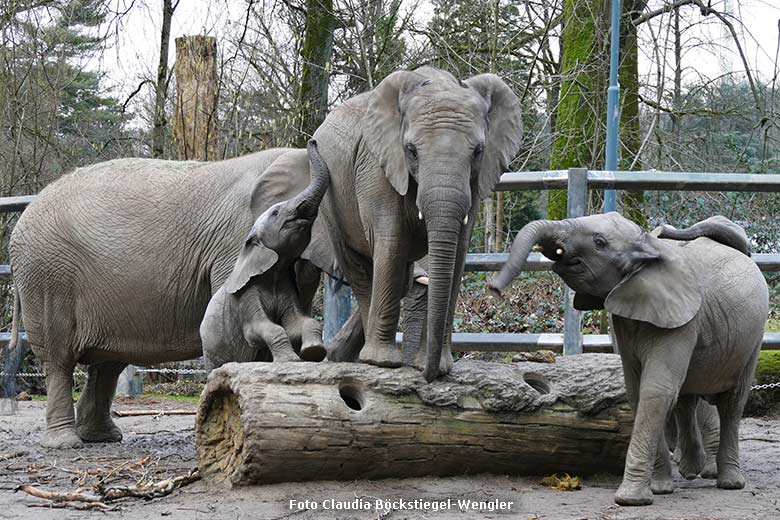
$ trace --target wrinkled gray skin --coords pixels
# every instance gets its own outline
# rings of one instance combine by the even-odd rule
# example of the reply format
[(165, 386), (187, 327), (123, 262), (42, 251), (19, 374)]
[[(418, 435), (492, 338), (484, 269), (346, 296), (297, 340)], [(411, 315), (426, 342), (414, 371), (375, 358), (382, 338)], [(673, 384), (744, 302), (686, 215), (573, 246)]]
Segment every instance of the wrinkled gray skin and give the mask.
[(312, 182), (305, 190), (292, 199), (274, 204), (257, 219), (243, 246), (232, 272), (223, 287), (218, 290), (209, 303), (200, 330), (206, 369), (211, 370), (229, 362), (243, 362), (269, 359), (269, 352), (273, 361), (321, 361), (327, 355), (322, 340), (322, 326), (302, 310), (295, 281), (295, 264), (309, 243), (320, 203), (329, 183), (329, 173), (320, 158), (314, 141), (310, 141), (308, 147), (311, 165)]
[(627, 455), (624, 478), (614, 500), (620, 505), (644, 505), (652, 503), (654, 493), (672, 493), (670, 456), (663, 428), (672, 409), (677, 421), (681, 473), (689, 478), (702, 472), (706, 461), (694, 413), (700, 395), (717, 406), (720, 422), (720, 436), (717, 454), (717, 485), (724, 489), (741, 489), (745, 483), (738, 456), (738, 426), (756, 366), (768, 310), (768, 290), (763, 276), (753, 261), (738, 249), (746, 238), (742, 229), (710, 223), (719, 231), (718, 240), (734, 244), (737, 249), (705, 237), (686, 242), (654, 237), (614, 212), (561, 221), (535, 221), (522, 228), (514, 243), (509, 261), (490, 283), (496, 291), (505, 288), (520, 271), (533, 244), (540, 244), (544, 255), (554, 261), (553, 269), (575, 292), (574, 306), (581, 310), (605, 308), (611, 315), (613, 336), (623, 363), (627, 394), (637, 414)]
[[(110, 406), (119, 374), (127, 364), (145, 365), (196, 358), (202, 354), (199, 326), (211, 296), (222, 286), (236, 262), (238, 247), (257, 217), (274, 203), (291, 198), (309, 185), (309, 165), (306, 150), (274, 149), (229, 160), (209, 163), (132, 159), (113, 160), (77, 170), (46, 187), (21, 216), (10, 239), (10, 258), (26, 331), (33, 351), (45, 366), (47, 393), (47, 427), (42, 443), (51, 448), (78, 447), (84, 442), (121, 441), (121, 432), (110, 418)], [(302, 305), (307, 311), (319, 280), (319, 270), (306, 261), (296, 266)], [(323, 252), (329, 247), (318, 219), (312, 232), (313, 238), (303, 257), (327, 270), (334, 260)], [(88, 365), (88, 380), (74, 411), (72, 400), (73, 370), (78, 362)]]
[(496, 75), (484, 74), (460, 81), (444, 71), (426, 67), (411, 71), (393, 72), (368, 93), (354, 97), (330, 113), (314, 136), (331, 173), (332, 183), (320, 210), (331, 234), (340, 267), (351, 284), (365, 329), (365, 344), (360, 353), (360, 360), (382, 366), (399, 367), (404, 359), (394, 340), (399, 320), (400, 301), (411, 285), (413, 262), (428, 254), (429, 266), (429, 298), (425, 345), (415, 362), (429, 381), (450, 370), (453, 362), (449, 347), (453, 317), (466, 253), (481, 199), (487, 197), (519, 149), (522, 134), (520, 101)]

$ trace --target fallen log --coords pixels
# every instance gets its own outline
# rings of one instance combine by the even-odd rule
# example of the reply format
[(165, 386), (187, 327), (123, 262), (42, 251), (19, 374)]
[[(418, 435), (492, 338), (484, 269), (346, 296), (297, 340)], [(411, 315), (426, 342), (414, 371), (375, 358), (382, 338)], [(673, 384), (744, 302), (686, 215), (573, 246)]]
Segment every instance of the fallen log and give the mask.
[(587, 354), (560, 358), (553, 364), (523, 362), (509, 364), (468, 361), (457, 362), (449, 375), (429, 384), (413, 368), (390, 369), (355, 363), (229, 363), (211, 373), (203, 392), (196, 420), (196, 446), (201, 474), (213, 480), (225, 480), (234, 485), (328, 479), (345, 480), (432, 475), (442, 476), (485, 472), (521, 475), (560, 473), (584, 475), (602, 471), (621, 473), (634, 419), (625, 395), (620, 357), (609, 354)]

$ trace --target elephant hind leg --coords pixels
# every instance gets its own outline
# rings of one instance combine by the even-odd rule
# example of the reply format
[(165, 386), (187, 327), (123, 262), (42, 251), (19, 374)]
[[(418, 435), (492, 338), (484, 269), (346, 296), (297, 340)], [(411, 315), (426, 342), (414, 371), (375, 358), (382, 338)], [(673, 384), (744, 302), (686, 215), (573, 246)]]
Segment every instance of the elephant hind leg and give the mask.
[(702, 443), (702, 436), (697, 418), (697, 412), (698, 396), (692, 395), (685, 395), (679, 397), (675, 410), (675, 416), (678, 434), (677, 439), (679, 450), (678, 470), (685, 479), (695, 479), (703, 469), (706, 461), (706, 455)]
[(55, 449), (72, 448), (81, 448), (83, 444), (76, 431), (72, 396), (73, 388), (73, 371), (75, 367), (75, 362), (59, 363), (45, 361), (47, 397), (46, 418), (46, 430), (41, 442), (43, 447)]
[(110, 409), (116, 389), (118, 377), (127, 365), (123, 363), (104, 362), (87, 366), (88, 376), (86, 385), (78, 401), (76, 408), (76, 430), (80, 438), (86, 442), (118, 442), (122, 440), (121, 430), (115, 425), (110, 415)]
[(736, 387), (717, 396), (716, 404), (720, 420), (720, 437), (717, 455), (718, 487), (725, 489), (742, 489), (746, 481), (744, 474), (741, 469), (739, 457), (739, 424), (755, 370), (760, 350), (760, 345), (756, 348), (753, 356), (746, 366)]

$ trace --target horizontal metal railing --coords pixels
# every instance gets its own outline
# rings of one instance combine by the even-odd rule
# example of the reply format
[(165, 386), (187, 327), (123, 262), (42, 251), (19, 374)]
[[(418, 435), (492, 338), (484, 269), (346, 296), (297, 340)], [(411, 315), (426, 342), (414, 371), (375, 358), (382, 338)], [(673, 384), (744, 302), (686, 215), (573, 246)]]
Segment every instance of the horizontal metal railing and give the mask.
[[(585, 215), (588, 189), (614, 189), (678, 191), (725, 191), (780, 192), (780, 175), (759, 174), (707, 173), (691, 173), (648, 171), (590, 171), (581, 169), (534, 172), (512, 172), (504, 174), (496, 187), (496, 191), (568, 189), (569, 218)], [(544, 348), (565, 353), (613, 351), (609, 335), (581, 335), (581, 314), (571, 308), (570, 294), (565, 301), (565, 334), (467, 333), (454, 333), (452, 341), (453, 351), (483, 351), (516, 352)], [(465, 271), (499, 271), (507, 259), (509, 254), (468, 254), (466, 260)], [(0, 213), (22, 211), (36, 196), (0, 197)], [(753, 259), (762, 271), (780, 271), (780, 254), (754, 254)], [(553, 263), (538, 253), (530, 253), (525, 267), (525, 271), (548, 271)], [(764, 337), (763, 349), (780, 349), (780, 333), (767, 333)], [(0, 265), (0, 278), (8, 278), (12, 275), (8, 265)], [(0, 344), (8, 342), (9, 333), (0, 333)], [(399, 333), (397, 340), (402, 341)]]

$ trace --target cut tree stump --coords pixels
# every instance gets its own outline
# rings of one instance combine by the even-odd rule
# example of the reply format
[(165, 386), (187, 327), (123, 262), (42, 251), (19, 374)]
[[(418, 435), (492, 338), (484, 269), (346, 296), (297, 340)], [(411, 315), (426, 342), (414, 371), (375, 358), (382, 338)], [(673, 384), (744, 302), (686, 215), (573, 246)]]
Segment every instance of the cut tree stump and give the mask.
[(585, 354), (558, 358), (556, 364), (458, 361), (448, 376), (428, 384), (414, 368), (390, 369), (355, 363), (229, 363), (211, 373), (201, 398), (196, 423), (196, 444), (200, 470), (204, 477), (239, 485), (311, 480), (344, 480), (488, 473), (523, 475), (537, 475), (566, 472), (580, 476), (602, 471), (621, 473), (634, 417), (627, 402), (619, 356), (611, 354)]

